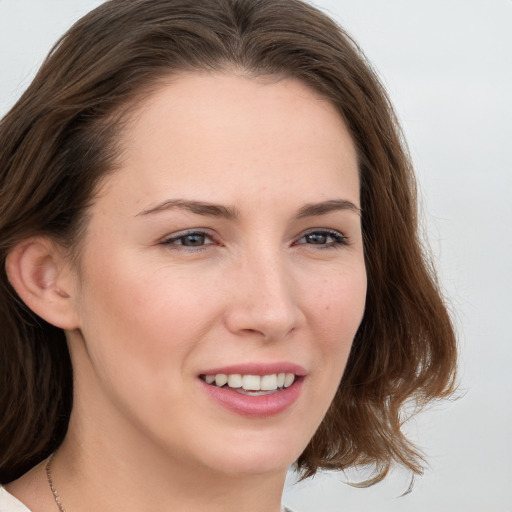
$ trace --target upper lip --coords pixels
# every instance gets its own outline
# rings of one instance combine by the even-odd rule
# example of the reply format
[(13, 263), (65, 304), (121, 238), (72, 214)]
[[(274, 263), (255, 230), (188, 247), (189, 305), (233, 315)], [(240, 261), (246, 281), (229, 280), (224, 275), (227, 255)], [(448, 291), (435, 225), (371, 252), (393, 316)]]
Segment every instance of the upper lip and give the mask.
[(292, 373), (298, 376), (303, 376), (307, 374), (307, 372), (305, 368), (297, 364), (289, 362), (271, 362), (267, 363), (252, 362), (248, 363), (236, 364), (220, 367), (210, 368), (200, 372), (200, 375), (213, 375), (222, 374), (231, 375), (235, 374), (248, 375), (258, 375), (260, 376), (283, 373)]

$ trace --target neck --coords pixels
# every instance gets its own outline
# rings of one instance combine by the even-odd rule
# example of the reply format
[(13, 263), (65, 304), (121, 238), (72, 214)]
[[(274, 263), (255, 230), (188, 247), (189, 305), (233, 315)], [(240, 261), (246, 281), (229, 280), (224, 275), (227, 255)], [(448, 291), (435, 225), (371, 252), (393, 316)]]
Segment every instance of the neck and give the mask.
[[(126, 512), (183, 512), (193, 510), (204, 512), (279, 512), (288, 459), (272, 457), (259, 437), (262, 429), (256, 426), (239, 431), (235, 428), (228, 429), (229, 435), (218, 428), (208, 442), (203, 436), (209, 433), (203, 428), (199, 434), (188, 430), (183, 418), (187, 418), (187, 410), (174, 412), (174, 417), (168, 409), (157, 423), (154, 407), (145, 402), (144, 393), (134, 393), (134, 400), (143, 400), (135, 415), (123, 400), (117, 400), (105, 392), (106, 385), (100, 382), (94, 370), (83, 353), (83, 345), (75, 342), (71, 358), (80, 359), (81, 364), (75, 364), (75, 394), (72, 412), (66, 438), (53, 459), (52, 476), (54, 486), (67, 512), (83, 512), (93, 510), (122, 510)], [(144, 414), (151, 415), (152, 422), (146, 420)], [(188, 404), (185, 400), (180, 406), (186, 408)], [(258, 441), (251, 450), (253, 438)], [(192, 422), (191, 429), (198, 427)], [(193, 405), (194, 395), (189, 400)]]
[(286, 474), (285, 470), (268, 474), (226, 474), (180, 458), (173, 458), (157, 447), (146, 443), (127, 442), (126, 438), (106, 446), (100, 436), (91, 443), (87, 442), (81, 430), (78, 441), (72, 421), (68, 435), (55, 457), (52, 466), (53, 483), (67, 512), (79, 512), (91, 510), (122, 510), (126, 512), (177, 512), (195, 510), (210, 512), (227, 512), (243, 510), (249, 512), (279, 512), (282, 491)]

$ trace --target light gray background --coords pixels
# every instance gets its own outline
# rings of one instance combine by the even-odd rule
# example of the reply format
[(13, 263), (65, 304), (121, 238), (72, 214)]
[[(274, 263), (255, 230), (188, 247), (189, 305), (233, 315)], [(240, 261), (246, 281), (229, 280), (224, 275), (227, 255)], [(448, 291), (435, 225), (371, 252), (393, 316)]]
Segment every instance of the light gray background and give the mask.
[[(406, 133), (418, 174), (424, 223), (459, 333), (461, 354), (460, 389), (464, 397), (454, 403), (442, 404), (419, 416), (411, 426), (411, 434), (429, 456), (430, 466), (409, 495), (399, 498), (408, 486), (409, 476), (398, 470), (385, 482), (369, 489), (355, 489), (342, 482), (365, 477), (356, 473), (319, 476), (304, 484), (286, 486), (285, 502), (300, 512), (378, 511), (451, 512), (512, 512), (512, 333), (509, 323), (512, 313), (512, 0), (321, 0), (315, 4), (330, 12), (355, 37), (379, 72), (393, 100)], [(53, 42), (81, 15), (103, 2), (96, 0), (0, 0), (0, 115), (6, 112), (29, 82)]]

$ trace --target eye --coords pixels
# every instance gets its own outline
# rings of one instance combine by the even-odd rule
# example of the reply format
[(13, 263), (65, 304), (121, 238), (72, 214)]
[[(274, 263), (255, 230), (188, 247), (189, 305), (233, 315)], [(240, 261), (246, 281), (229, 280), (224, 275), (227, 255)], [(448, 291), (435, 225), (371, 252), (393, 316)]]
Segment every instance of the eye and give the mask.
[(170, 246), (178, 246), (194, 248), (201, 248), (213, 244), (214, 242), (211, 236), (207, 233), (203, 231), (188, 231), (184, 233), (178, 233), (167, 238), (162, 242), (163, 245)]
[(347, 237), (338, 231), (321, 229), (318, 230), (310, 231), (297, 240), (296, 244), (306, 244), (318, 246), (321, 248), (326, 248), (343, 246), (348, 244)]

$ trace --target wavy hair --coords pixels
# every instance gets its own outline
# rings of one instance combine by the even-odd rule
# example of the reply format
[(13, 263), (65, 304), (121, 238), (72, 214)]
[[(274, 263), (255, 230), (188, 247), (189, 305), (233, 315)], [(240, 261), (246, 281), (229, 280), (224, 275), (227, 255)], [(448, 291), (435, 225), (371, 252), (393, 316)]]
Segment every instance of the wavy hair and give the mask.
[(87, 209), (102, 177), (116, 168), (119, 136), (130, 111), (166, 77), (186, 71), (242, 72), (248, 76), (295, 77), (334, 104), (349, 130), (358, 155), (361, 188), (362, 224), (368, 284), (365, 314), (355, 338), (345, 373), (326, 417), (296, 464), (304, 478), (321, 469), (340, 469), (369, 464), (376, 471), (368, 484), (381, 480), (394, 463), (421, 474), (423, 455), (407, 440), (401, 430), (404, 406), (411, 401), (419, 408), (436, 399), (449, 396), (454, 388), (456, 352), (454, 331), (431, 266), (419, 241), (414, 173), (393, 108), (373, 69), (351, 37), (329, 17), (301, 0), (109, 0), (80, 20), (57, 42), (28, 89), (0, 123), (0, 482), (5, 483), (17, 478), (57, 448), (64, 438), (72, 406), (73, 375), (64, 332), (40, 319), (23, 305), (8, 281), (5, 268), (6, 255), (19, 242), (35, 234), (45, 234), (73, 249), (87, 220)]

